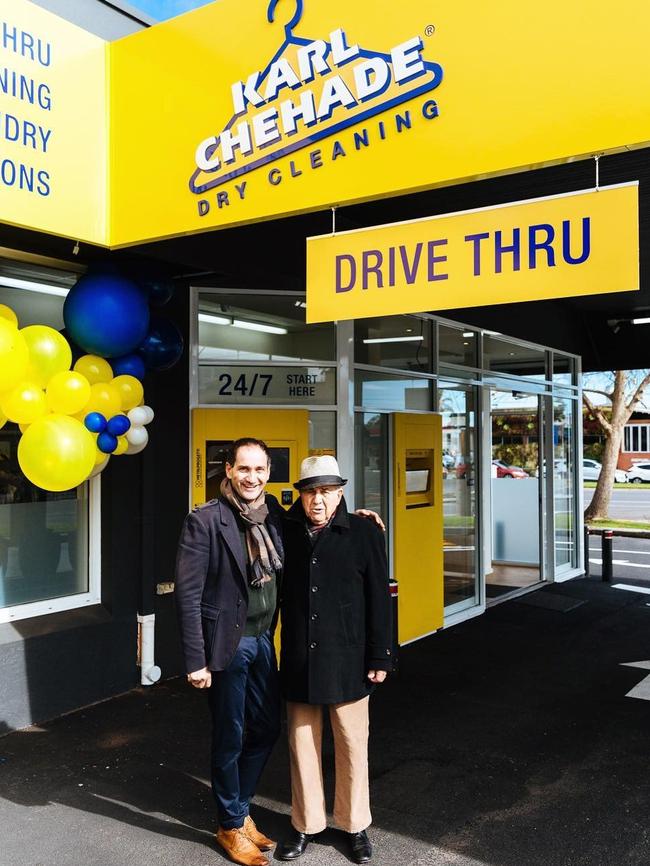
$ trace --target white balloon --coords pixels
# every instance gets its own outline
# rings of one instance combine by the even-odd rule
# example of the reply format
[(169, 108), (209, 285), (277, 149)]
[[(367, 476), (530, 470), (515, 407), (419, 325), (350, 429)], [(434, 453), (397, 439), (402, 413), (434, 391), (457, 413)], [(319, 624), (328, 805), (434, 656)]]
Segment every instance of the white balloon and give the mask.
[(140, 407), (136, 407), (130, 410), (127, 414), (127, 416), (133, 426), (142, 426), (147, 423), (148, 413), (145, 411), (146, 407), (142, 406)]
[(149, 437), (148, 432), (144, 426), (133, 426), (126, 432), (126, 437), (129, 444), (134, 446), (145, 445), (147, 444)]
[(128, 456), (137, 454), (144, 450), (148, 443), (146, 441), (141, 444), (137, 445), (129, 444), (127, 450), (124, 454)]
[(100, 474), (104, 470), (108, 464), (111, 455), (107, 455), (105, 459), (99, 464), (95, 466), (95, 467), (88, 478), (93, 478)]
[(146, 405), (142, 405), (144, 406), (138, 407), (142, 409), (147, 413), (147, 418), (144, 422), (145, 425), (148, 425), (153, 419), (155, 414), (153, 409)]

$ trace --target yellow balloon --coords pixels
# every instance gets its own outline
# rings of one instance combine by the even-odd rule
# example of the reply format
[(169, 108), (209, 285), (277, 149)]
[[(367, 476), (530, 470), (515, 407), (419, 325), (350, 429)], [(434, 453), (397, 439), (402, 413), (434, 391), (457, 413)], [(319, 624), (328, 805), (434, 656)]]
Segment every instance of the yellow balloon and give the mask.
[(74, 365), (74, 370), (82, 375), (88, 380), (91, 385), (110, 382), (113, 377), (113, 372), (109, 363), (104, 359), (98, 356), (88, 354), (79, 358)]
[(56, 374), (49, 382), (46, 389), (47, 404), (51, 412), (69, 415), (74, 415), (82, 410), (90, 400), (91, 394), (91, 387), (87, 379), (81, 373), (70, 371), (66, 371)]
[(0, 304), (0, 318), (3, 318), (7, 320), (17, 327), (18, 325), (18, 318), (15, 312), (11, 308), (4, 304)]
[(77, 416), (82, 420), (85, 416), (91, 412), (100, 412), (107, 420), (116, 415), (122, 413), (122, 402), (119, 390), (110, 383), (97, 383), (90, 386), (90, 398), (87, 404)]
[(122, 402), (122, 407), (125, 412), (137, 406), (143, 398), (144, 392), (141, 382), (135, 377), (128, 375), (121, 375), (114, 378), (111, 383), (114, 386), (119, 390)]
[(4, 318), (0, 318), (0, 392), (6, 391), (13, 387), (25, 377), (29, 360), (29, 350), (23, 334), (10, 322)]
[[(95, 466), (98, 466), (108, 459), (111, 456), (101, 451), (97, 448), (95, 458)], [(95, 434), (91, 434), (96, 444), (96, 438), (97, 438)]]
[(118, 456), (125, 453), (129, 447), (129, 443), (125, 436), (118, 436), (117, 439), (117, 446), (112, 455)]
[(44, 388), (55, 374), (69, 370), (72, 362), (72, 354), (70, 346), (65, 338), (53, 328), (43, 325), (33, 325), (23, 328), (20, 332), (24, 337), (29, 350), (29, 364), (27, 377)]
[(0, 408), (9, 420), (19, 424), (30, 425), (47, 412), (47, 404), (44, 391), (36, 382), (24, 381), (0, 395)]
[(0, 409), (0, 430), (6, 424), (8, 420), (4, 414)]
[(34, 422), (20, 439), (18, 446), (18, 461), (23, 472), (32, 483), (46, 491), (62, 491), (74, 488), (88, 478), (95, 466), (96, 445), (92, 434), (77, 420), (61, 414), (51, 414)]

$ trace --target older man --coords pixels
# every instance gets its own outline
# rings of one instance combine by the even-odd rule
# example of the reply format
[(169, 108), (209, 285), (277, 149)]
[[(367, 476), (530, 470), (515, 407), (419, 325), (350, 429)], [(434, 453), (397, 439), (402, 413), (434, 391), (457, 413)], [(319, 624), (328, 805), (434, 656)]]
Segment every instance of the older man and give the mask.
[(348, 513), (342, 493), (346, 480), (341, 478), (337, 461), (331, 456), (310, 457), (302, 462), (300, 478), (295, 485), (301, 497), (290, 510), (284, 526), (285, 558), (281, 608), (282, 625), (280, 681), (287, 702), (292, 788), (292, 835), (281, 844), (276, 855), (285, 861), (300, 857), (312, 837), (326, 828), (326, 816), (321, 759), (323, 707), (327, 707), (334, 737), (336, 784), (334, 807), (334, 823), (347, 833), (351, 856), (356, 863), (367, 863), (373, 851), (365, 829), (371, 824), (368, 771), (369, 694), (392, 667), (391, 611), (386, 557), (383, 534), (372, 522)]

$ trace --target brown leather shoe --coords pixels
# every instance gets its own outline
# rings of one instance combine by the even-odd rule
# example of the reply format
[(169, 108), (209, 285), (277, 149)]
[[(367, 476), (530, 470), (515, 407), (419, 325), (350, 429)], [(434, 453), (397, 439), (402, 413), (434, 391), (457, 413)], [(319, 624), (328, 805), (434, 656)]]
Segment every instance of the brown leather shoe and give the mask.
[(275, 841), (267, 837), (258, 830), (252, 818), (248, 815), (245, 819), (244, 824), (242, 829), (245, 834), (260, 850), (264, 851), (272, 849), (276, 845)]
[(233, 862), (246, 866), (268, 866), (268, 860), (261, 852), (259, 848), (252, 842), (244, 832), (243, 828), (236, 828), (231, 830), (227, 830), (220, 827), (215, 835), (218, 843), (224, 850), (228, 856)]

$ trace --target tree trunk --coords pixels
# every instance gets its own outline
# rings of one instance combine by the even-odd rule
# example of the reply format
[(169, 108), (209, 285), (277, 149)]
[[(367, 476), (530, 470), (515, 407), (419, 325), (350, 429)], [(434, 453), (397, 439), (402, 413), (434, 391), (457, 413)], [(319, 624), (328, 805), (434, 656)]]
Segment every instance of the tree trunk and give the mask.
[(593, 497), (584, 514), (585, 520), (604, 519), (609, 516), (609, 508), (615, 477), (622, 436), (622, 428), (613, 430), (606, 440), (602, 457), (602, 469), (596, 484)]

